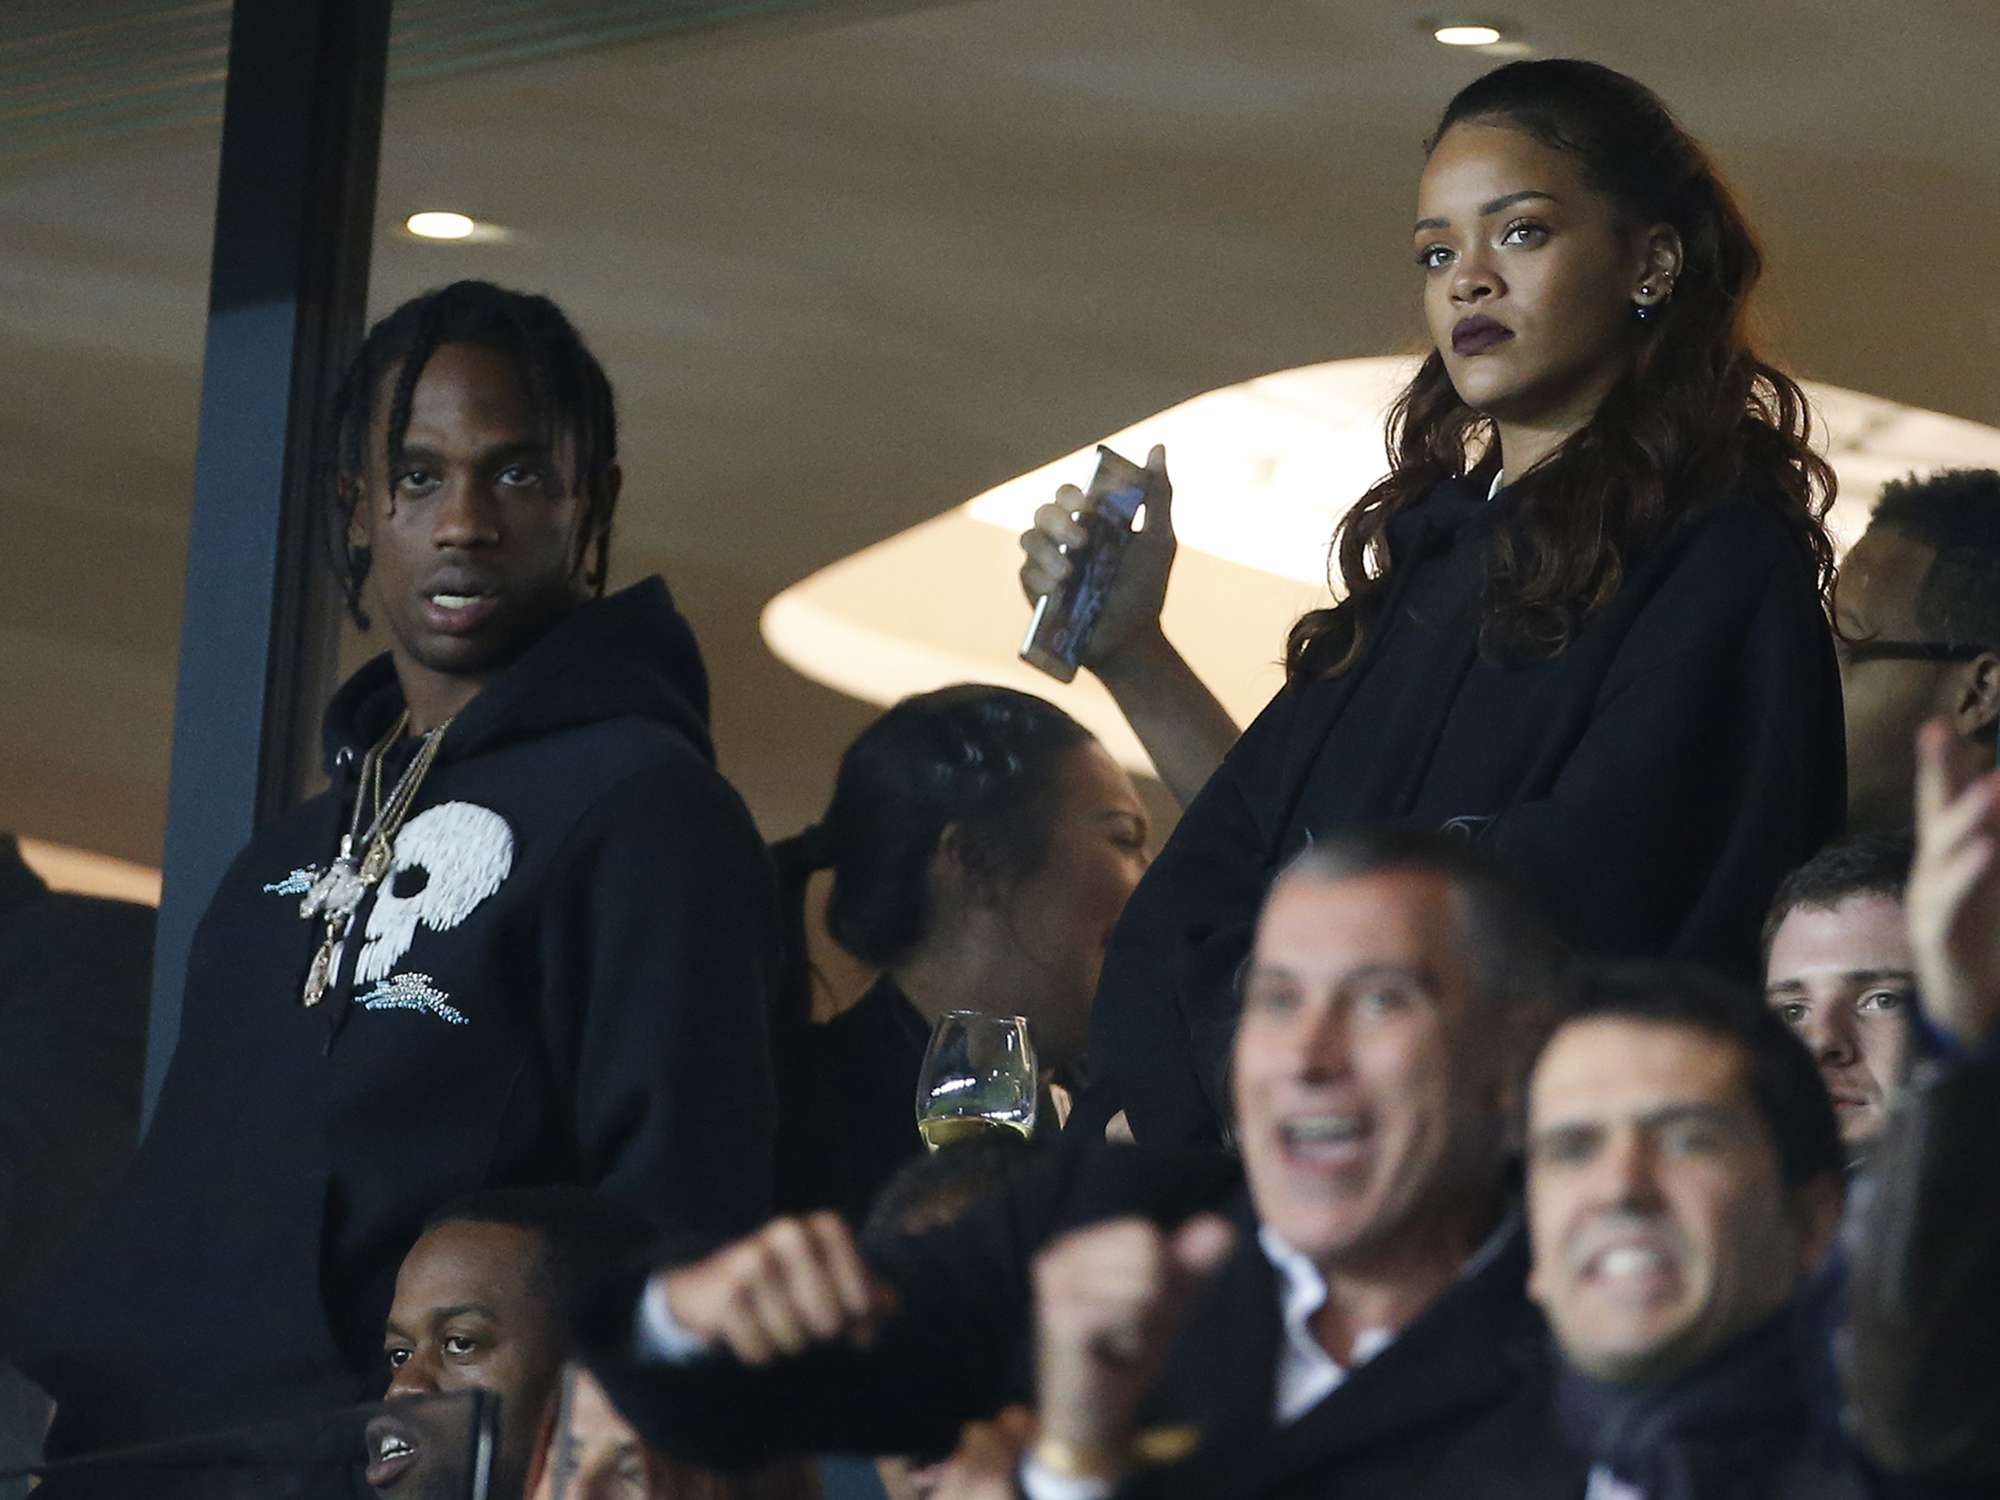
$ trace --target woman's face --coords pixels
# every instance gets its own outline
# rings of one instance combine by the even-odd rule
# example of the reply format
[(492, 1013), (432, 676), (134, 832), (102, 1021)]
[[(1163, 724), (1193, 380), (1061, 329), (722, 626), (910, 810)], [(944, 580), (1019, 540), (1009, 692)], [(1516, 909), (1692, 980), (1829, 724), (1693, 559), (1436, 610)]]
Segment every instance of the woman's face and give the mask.
[(1660, 286), (1659, 229), (1633, 231), (1619, 225), (1612, 203), (1585, 181), (1578, 159), (1510, 126), (1467, 121), (1452, 126), (1439, 141), (1420, 180), (1414, 246), (1424, 279), (1424, 309), (1430, 334), (1461, 400), (1499, 423), (1504, 443), (1508, 426), (1568, 434), (1585, 423), (1620, 375), (1631, 347), (1635, 302), (1642, 283)]
[(1038, 870), (1011, 885), (1001, 896), (1010, 932), (1019, 943), (1022, 963), (1022, 1009), (1031, 1021), (1040, 1057), (1045, 1064), (1069, 1063), (1082, 1053), (1086, 1041), (1089, 1010), (1112, 929), (1149, 861), (1147, 814), (1127, 773), (1093, 740), (1076, 747), (1062, 759), (1055, 778), (1053, 811), (1046, 855)]

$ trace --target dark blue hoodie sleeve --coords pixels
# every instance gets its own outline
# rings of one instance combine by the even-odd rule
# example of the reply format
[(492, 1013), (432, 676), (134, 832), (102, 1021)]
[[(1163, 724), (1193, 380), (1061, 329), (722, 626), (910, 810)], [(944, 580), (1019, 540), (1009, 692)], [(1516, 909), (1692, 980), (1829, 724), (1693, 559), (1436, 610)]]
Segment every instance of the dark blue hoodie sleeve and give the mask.
[(612, 786), (572, 831), (553, 869), (541, 943), (545, 1018), (573, 1072), (575, 1144), (587, 1178), (595, 1185), (642, 1210), (674, 1237), (701, 1240), (734, 1236), (761, 1224), (770, 1211), (775, 1109), (769, 1014), (776, 936), (774, 884), (761, 838), (738, 797), (714, 770), (691, 753)]

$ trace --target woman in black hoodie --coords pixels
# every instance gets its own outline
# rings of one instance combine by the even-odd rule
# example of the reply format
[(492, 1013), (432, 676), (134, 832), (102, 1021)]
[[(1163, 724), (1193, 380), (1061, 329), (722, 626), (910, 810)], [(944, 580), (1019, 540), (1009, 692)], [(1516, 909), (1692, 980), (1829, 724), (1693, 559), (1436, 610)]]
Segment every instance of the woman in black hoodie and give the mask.
[[(1759, 917), (1782, 873), (1838, 831), (1843, 788), (1841, 705), (1824, 606), (1834, 551), (1823, 523), (1834, 475), (1811, 447), (1803, 392), (1751, 348), (1745, 326), (1762, 255), (1708, 156), (1643, 85), (1590, 62), (1512, 63), (1455, 96), (1428, 147), (1412, 244), (1432, 350), (1388, 417), (1389, 472), (1343, 518), (1333, 546), (1340, 601), (1299, 620), (1288, 642), (1286, 687), (1225, 755), (1232, 727), (1157, 629), (1172, 533), (1151, 525), (1089, 660), (1147, 739), (1164, 776), (1191, 805), (1120, 924), (1093, 1016), (1092, 1054), (1106, 1078), (1089, 1116), (1123, 1109), (1141, 1141), (1201, 1139), (1219, 1131), (1219, 1066), (1235, 1019), (1232, 978), (1269, 875), (1315, 835), (1353, 822), (1402, 821), (1463, 831), (1518, 867), (1567, 939), (1586, 952), (1689, 957), (1750, 973)], [(1024, 539), (1028, 590), (1043, 593), (1068, 572), (1058, 547), (1082, 540), (1065, 492)]]

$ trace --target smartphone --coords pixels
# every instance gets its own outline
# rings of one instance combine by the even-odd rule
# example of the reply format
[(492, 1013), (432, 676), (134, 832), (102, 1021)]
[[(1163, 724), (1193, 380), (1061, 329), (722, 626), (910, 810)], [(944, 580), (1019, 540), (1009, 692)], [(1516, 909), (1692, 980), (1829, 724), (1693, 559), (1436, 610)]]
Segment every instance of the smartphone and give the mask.
[(1149, 493), (1151, 472), (1100, 444), (1098, 467), (1085, 494), (1082, 508), (1072, 515), (1086, 529), (1086, 540), (1068, 553), (1075, 564), (1067, 580), (1037, 601), (1019, 657), (1065, 683), (1074, 678)]

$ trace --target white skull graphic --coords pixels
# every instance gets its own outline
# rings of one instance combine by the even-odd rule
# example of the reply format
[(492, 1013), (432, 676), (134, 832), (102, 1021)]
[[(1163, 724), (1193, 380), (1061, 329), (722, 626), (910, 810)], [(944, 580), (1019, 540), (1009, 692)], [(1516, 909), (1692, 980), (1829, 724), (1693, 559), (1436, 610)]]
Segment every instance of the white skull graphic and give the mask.
[(502, 885), (512, 867), (513, 843), (510, 827), (497, 813), (465, 801), (440, 804), (411, 819), (394, 838), (391, 871), (384, 877), (370, 914), (354, 975), (357, 985), (385, 978), (409, 950), (418, 925), (440, 932), (454, 928)]

